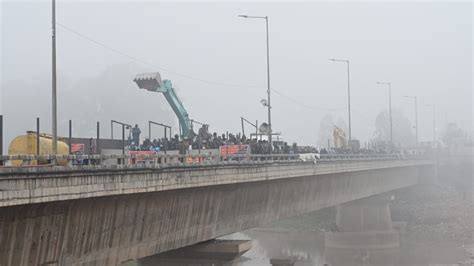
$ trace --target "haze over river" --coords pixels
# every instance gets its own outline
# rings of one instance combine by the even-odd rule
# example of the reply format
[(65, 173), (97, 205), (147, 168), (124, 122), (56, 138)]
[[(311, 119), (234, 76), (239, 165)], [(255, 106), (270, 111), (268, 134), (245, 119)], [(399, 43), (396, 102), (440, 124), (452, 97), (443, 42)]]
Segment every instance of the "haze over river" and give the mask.
[(228, 237), (238, 239), (252, 239), (253, 248), (245, 254), (240, 262), (233, 265), (252, 266), (261, 266), (270, 265), (270, 259), (275, 258), (291, 258), (296, 259), (294, 266), (343, 265), (395, 265), (417, 266), (424, 265), (457, 265), (458, 262), (466, 261), (468, 254), (465, 250), (454, 243), (448, 241), (435, 243), (417, 241), (408, 237), (401, 236), (400, 248), (396, 249), (368, 250), (359, 249), (347, 250), (337, 250), (325, 249), (324, 244), (324, 233), (315, 231), (302, 231), (282, 229), (255, 229), (240, 233), (234, 234)]

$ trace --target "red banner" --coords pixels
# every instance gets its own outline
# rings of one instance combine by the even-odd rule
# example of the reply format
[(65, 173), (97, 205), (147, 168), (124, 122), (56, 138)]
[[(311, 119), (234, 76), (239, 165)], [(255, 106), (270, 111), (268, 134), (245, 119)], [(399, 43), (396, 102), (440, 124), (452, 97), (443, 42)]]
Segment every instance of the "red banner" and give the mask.
[(204, 157), (187, 156), (186, 159), (186, 163), (190, 164), (195, 163), (200, 163), (204, 161)]
[(220, 155), (222, 156), (240, 154), (249, 154), (250, 152), (250, 146), (246, 144), (241, 144), (243, 145), (228, 145), (220, 146)]
[(153, 155), (157, 153), (154, 151), (129, 151), (129, 155)]
[(80, 153), (83, 154), (85, 149), (85, 148), (84, 144), (80, 143), (72, 143), (71, 146), (71, 153), (76, 154), (76, 153)]
[[(154, 155), (157, 153), (154, 151), (129, 151), (129, 155)], [(153, 159), (148, 159), (148, 160), (144, 158), (131, 158), (129, 161), (130, 164), (142, 163), (146, 163), (148, 161), (153, 162)]]

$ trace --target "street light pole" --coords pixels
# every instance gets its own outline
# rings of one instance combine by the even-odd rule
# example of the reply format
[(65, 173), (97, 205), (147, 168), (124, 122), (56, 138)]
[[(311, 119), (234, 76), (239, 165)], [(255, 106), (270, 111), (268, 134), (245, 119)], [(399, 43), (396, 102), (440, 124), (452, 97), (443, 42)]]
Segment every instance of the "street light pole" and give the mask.
[(55, 156), (58, 152), (57, 151), (57, 86), (56, 79), (57, 81), (56, 74), (56, 13), (55, 0), (52, 0), (52, 130), (53, 144), (52, 142), (53, 153)]
[(270, 149), (269, 150), (271, 155), (273, 146), (272, 145), (272, 133), (271, 112), (271, 103), (270, 99), (271, 94), (270, 79), (270, 67), (269, 46), (269, 42), (268, 21), (268, 16), (265, 16), (266, 26), (266, 36), (267, 56), (267, 92), (268, 104), (267, 108), (268, 114), (268, 133), (269, 145)]
[(270, 66), (269, 45), (269, 35), (268, 16), (256, 16), (240, 15), (238, 16), (242, 18), (261, 19), (265, 19), (266, 33), (266, 44), (267, 66), (267, 100), (268, 122), (268, 137), (270, 155), (272, 152), (272, 133), (271, 112), (271, 95), (270, 74)]
[(351, 144), (352, 137), (351, 130), (352, 132), (351, 121), (351, 107), (350, 88), (350, 64), (349, 60), (330, 59), (329, 59), (330, 61), (339, 62), (343, 62), (347, 63), (347, 81), (348, 99), (348, 122), (349, 126), (348, 130), (349, 136), (349, 147)]
[(392, 109), (391, 92), (391, 83), (389, 82), (377, 82), (377, 84), (379, 84), (388, 85), (389, 91), (389, 107), (390, 125), (390, 140), (391, 148), (393, 148), (393, 132), (392, 115)]
[(435, 149), (437, 147), (436, 142), (436, 123), (435, 108), (435, 104), (428, 104), (425, 106), (430, 106), (432, 107), (433, 119), (433, 123), (432, 121), (433, 127), (433, 143)]
[(416, 141), (416, 145), (418, 145), (418, 123), (417, 106), (417, 97), (415, 96), (404, 96), (405, 98), (409, 98), (414, 99), (415, 107), (415, 127)]

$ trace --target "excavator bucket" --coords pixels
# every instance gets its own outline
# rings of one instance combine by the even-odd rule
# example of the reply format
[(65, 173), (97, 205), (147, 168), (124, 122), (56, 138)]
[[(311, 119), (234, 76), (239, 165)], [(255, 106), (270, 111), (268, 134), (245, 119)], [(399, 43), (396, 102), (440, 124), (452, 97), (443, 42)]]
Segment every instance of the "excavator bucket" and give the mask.
[(157, 72), (149, 72), (147, 73), (141, 73), (137, 74), (133, 81), (137, 84), (140, 89), (145, 89), (149, 91), (162, 92), (163, 92), (163, 82), (159, 73)]

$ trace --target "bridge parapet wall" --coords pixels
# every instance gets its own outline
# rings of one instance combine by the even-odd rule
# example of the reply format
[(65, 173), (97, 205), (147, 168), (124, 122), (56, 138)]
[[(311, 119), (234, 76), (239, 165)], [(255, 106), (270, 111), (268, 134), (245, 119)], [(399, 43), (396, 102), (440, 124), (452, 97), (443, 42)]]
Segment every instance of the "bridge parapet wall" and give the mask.
[(230, 163), (218, 165), (196, 165), (161, 167), (157, 168), (151, 167), (121, 166), (114, 169), (107, 168), (85, 167), (81, 169), (42, 171), (35, 168), (26, 168), (18, 172), (0, 173), (0, 207), (25, 204), (88, 198), (152, 192), (227, 184), (252, 182), (270, 180), (339, 173), (398, 167), (407, 167), (433, 164), (428, 160), (356, 160), (352, 161), (340, 161), (324, 162), (315, 164), (310, 162), (248, 163)]

